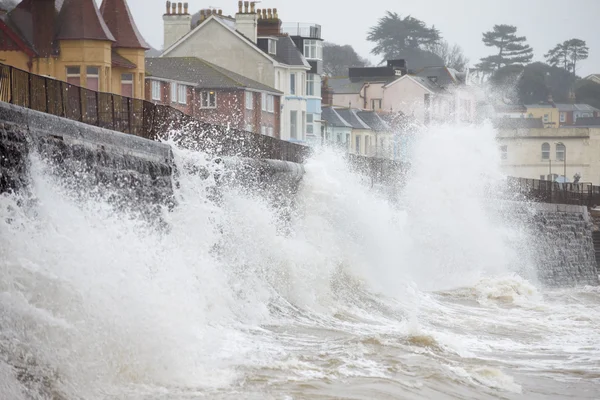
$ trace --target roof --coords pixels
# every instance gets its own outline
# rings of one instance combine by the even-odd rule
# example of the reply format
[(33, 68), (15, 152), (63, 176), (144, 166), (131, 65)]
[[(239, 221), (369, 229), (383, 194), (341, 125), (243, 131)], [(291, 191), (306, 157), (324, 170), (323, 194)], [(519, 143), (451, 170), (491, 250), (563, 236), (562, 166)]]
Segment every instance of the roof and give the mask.
[(558, 111), (567, 112), (577, 111), (582, 112), (596, 112), (600, 111), (600, 110), (587, 104), (556, 104), (556, 107), (560, 110)]
[(327, 122), (329, 126), (341, 127), (352, 128), (352, 126), (345, 120), (344, 120), (334, 108), (330, 106), (322, 107), (321, 118)]
[(284, 94), (273, 88), (213, 64), (199, 58), (191, 57), (175, 57), (171, 58), (146, 58), (146, 72), (148, 77), (154, 77), (163, 79), (180, 81), (194, 84), (198, 87), (214, 89), (248, 89), (267, 92), (279, 95)]
[(150, 48), (140, 33), (134, 21), (129, 8), (125, 0), (103, 0), (100, 9), (103, 18), (110, 31), (114, 36), (116, 40), (114, 47), (123, 48), (150, 49)]
[(115, 41), (115, 38), (110, 31), (98, 9), (94, 0), (65, 0), (56, 21), (57, 33), (55, 37), (56, 40), (90, 40)]
[(526, 106), (519, 104), (498, 104), (493, 106), (495, 111), (501, 113), (525, 113), (527, 110)]
[(575, 122), (574, 126), (589, 126), (600, 127), (600, 117), (579, 117)]
[(551, 108), (555, 108), (555, 104), (547, 103), (541, 103), (539, 104), (527, 104), (524, 106), (528, 109), (533, 109), (537, 108), (544, 109)]
[(388, 83), (385, 87), (387, 88), (395, 84), (404, 80), (409, 79), (413, 81), (427, 90), (433, 93), (440, 92), (444, 91), (444, 89), (429, 80), (430, 79), (420, 77), (415, 75), (404, 75), (398, 78), (393, 81)]
[(352, 127), (354, 129), (370, 130), (371, 128), (364, 122), (358, 116), (355, 109), (341, 108), (337, 108), (336, 111), (340, 117), (349, 123)]
[(396, 132), (403, 131), (405, 132), (417, 129), (423, 125), (422, 123), (418, 121), (415, 117), (406, 115), (400, 111), (393, 111), (395, 112), (390, 112), (378, 114), (380, 118), (384, 120), (391, 130)]
[(138, 66), (132, 62), (117, 53), (116, 50), (112, 49), (111, 54), (111, 58), (112, 66), (115, 67), (119, 67), (129, 69), (134, 69)]
[[(270, 56), (280, 63), (292, 66), (300, 66), (311, 67), (305, 60), (302, 54), (293, 41), (289, 36), (276, 36), (269, 38), (277, 40), (276, 51), (276, 55), (270, 54)], [(265, 52), (267, 52), (269, 46), (259, 47)], [(267, 39), (259, 38), (259, 41)]]
[(431, 77), (437, 78), (436, 84), (442, 87), (447, 87), (453, 85), (458, 85), (464, 83), (464, 75), (455, 70), (451, 68), (445, 67), (426, 67), (416, 72), (414, 75), (424, 78), (428, 79)]
[(494, 127), (498, 129), (529, 129), (544, 128), (544, 124), (541, 118), (498, 118), (492, 121)]
[(330, 78), (328, 80), (328, 84), (329, 86), (335, 94), (355, 94), (360, 93), (365, 83), (389, 83), (394, 81), (398, 79), (398, 76), (386, 76), (388, 77), (350, 78), (346, 77)]
[(384, 120), (378, 116), (378, 114), (373, 111), (357, 111), (356, 113), (360, 119), (368, 125), (373, 131), (380, 132), (385, 131), (389, 131), (390, 128)]

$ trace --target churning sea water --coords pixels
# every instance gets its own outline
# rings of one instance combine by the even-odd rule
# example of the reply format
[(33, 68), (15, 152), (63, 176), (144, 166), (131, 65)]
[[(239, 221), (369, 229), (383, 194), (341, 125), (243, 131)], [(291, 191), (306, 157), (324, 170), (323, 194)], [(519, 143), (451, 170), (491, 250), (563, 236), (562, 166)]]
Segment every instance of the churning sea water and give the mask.
[(488, 127), (431, 127), (418, 138), (412, 153), (412, 169), (403, 190), (394, 198), (378, 192), (349, 170), (342, 157), (329, 149), (318, 152), (306, 165), (306, 174), (292, 206), (283, 211), (256, 193), (233, 186), (224, 188), (217, 202), (208, 194), (215, 184), (212, 175), (201, 177), (187, 171), (211, 165), (203, 154), (174, 149), (180, 173), (176, 208), (162, 211), (168, 228), (160, 228), (84, 192), (76, 193), (50, 172), (49, 165), (32, 155), (30, 195), (0, 195), (0, 399), (8, 399), (429, 399), (595, 399), (600, 398), (600, 289), (593, 287), (545, 290), (536, 280), (536, 252), (515, 244), (535, 241), (517, 221), (507, 221), (490, 212), (490, 186), (503, 184), (494, 134)]

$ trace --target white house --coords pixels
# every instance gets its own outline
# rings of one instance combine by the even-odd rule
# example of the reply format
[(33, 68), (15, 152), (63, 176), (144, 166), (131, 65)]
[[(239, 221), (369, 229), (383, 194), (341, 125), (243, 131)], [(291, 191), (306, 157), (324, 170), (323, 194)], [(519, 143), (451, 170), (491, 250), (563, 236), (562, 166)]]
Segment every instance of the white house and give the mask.
[(281, 107), (281, 139), (302, 142), (306, 139), (306, 120), (307, 102), (306, 87), (307, 71), (312, 70), (310, 65), (289, 36), (281, 34), (281, 23), (276, 10), (256, 10), (254, 2), (240, 1), (238, 12), (234, 18), (222, 15), (222, 11), (212, 10), (202, 10), (196, 23), (192, 23), (194, 18), (191, 14), (177, 13), (170, 13), (170, 5), (167, 1), (167, 13), (163, 16), (165, 45), (161, 57), (197, 57), (283, 92)]

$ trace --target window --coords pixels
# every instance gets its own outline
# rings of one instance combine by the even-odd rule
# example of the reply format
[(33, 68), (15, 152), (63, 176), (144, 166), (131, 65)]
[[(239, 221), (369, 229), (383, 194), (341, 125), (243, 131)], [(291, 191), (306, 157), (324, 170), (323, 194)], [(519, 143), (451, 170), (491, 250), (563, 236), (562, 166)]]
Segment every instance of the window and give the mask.
[(383, 99), (372, 99), (371, 102), (371, 109), (374, 110), (381, 110), (382, 100)]
[(267, 133), (267, 131), (266, 126), (262, 125), (261, 128), (261, 133), (262, 135), (266, 135)]
[(302, 111), (302, 134), (301, 139), (304, 140), (306, 131), (306, 112), (304, 111)]
[(562, 123), (566, 122), (566, 114), (565, 112), (561, 112), (560, 115), (560, 122)]
[(544, 114), (543, 118), (543, 122), (546, 123), (550, 122), (549, 121), (549, 114)]
[(269, 38), (268, 41), (268, 53), (271, 54), (276, 54), (277, 52), (277, 40), (272, 38)]
[(187, 87), (188, 86), (179, 84), (178, 87), (178, 102), (181, 104), (187, 104)]
[(267, 111), (267, 94), (263, 92), (262, 94), (261, 92), (261, 107), (262, 111)]
[(542, 181), (546, 180), (546, 175), (540, 175), (540, 180)]
[(295, 139), (297, 138), (297, 111), (291, 111), (290, 114), (290, 138)]
[(133, 74), (129, 73), (130, 74), (122, 74), (121, 77), (121, 95), (125, 97), (133, 97)]
[(313, 74), (309, 73), (308, 75), (307, 73), (306, 90), (306, 95), (309, 96), (315, 96), (315, 74)]
[(295, 73), (291, 73), (290, 76), (290, 94), (295, 95), (296, 93), (296, 75)]
[(251, 132), (253, 132), (253, 125), (251, 124), (247, 124), (246, 127), (246, 131)]
[(369, 154), (370, 142), (371, 137), (369, 136), (365, 136), (365, 144), (364, 149), (365, 155), (367, 155)]
[(277, 71), (276, 85), (275, 88), (278, 89), (280, 88), (281, 82), (281, 75), (280, 71)]
[(171, 102), (175, 103), (176, 101), (177, 103), (177, 85), (175, 82), (171, 82), (170, 86)]
[(274, 137), (273, 136), (273, 127), (268, 127), (268, 136)]
[(550, 147), (549, 143), (543, 143), (542, 146), (541, 151), (542, 149), (542, 160), (549, 160), (550, 158)]
[(274, 111), (274, 96), (272, 95), (267, 95), (267, 108), (268, 112), (273, 113)]
[(78, 66), (74, 67), (66, 67), (66, 71), (67, 81), (70, 84), (79, 86), (80, 84), (80, 68), (81, 67)]
[(306, 115), (306, 133), (309, 134), (313, 134), (314, 132), (314, 124), (313, 126), (314, 120), (314, 114), (310, 113), (309, 113), (307, 114)]
[(216, 92), (212, 91), (204, 91), (202, 92), (201, 93), (201, 108), (216, 108), (216, 104), (217, 100), (216, 96)]
[(95, 67), (89, 66), (86, 69), (86, 87), (91, 90), (98, 91), (99, 89), (99, 71), (100, 71), (99, 67)]
[(152, 81), (152, 100), (161, 100), (161, 83), (158, 81)]
[(305, 58), (309, 59), (313, 59), (322, 60), (322, 42), (319, 40), (304, 40), (304, 54)]
[(360, 154), (360, 136), (356, 136), (355, 141), (355, 148), (356, 154)]
[(301, 76), (300, 94), (301, 95), (305, 95), (306, 93), (306, 74), (302, 73)]
[(251, 110), (253, 109), (253, 93), (248, 91), (246, 91), (245, 94), (245, 105), (246, 109)]
[(501, 158), (502, 160), (506, 160), (508, 155), (508, 146), (506, 145), (504, 145), (500, 147), (501, 153)]
[(565, 145), (561, 143), (557, 143), (559, 144), (556, 144), (556, 157), (557, 161), (564, 161), (565, 157), (566, 149)]

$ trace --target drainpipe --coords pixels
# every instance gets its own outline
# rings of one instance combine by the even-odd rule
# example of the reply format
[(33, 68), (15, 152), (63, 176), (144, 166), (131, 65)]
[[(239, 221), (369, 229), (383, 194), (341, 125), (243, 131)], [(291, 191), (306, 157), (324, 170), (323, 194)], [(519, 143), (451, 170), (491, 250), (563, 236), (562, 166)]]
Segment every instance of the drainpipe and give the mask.
[(370, 85), (370, 83), (366, 82), (363, 88), (364, 96), (360, 96), (360, 94), (358, 95), (364, 99), (363, 105), (363, 109), (367, 109), (367, 90)]

